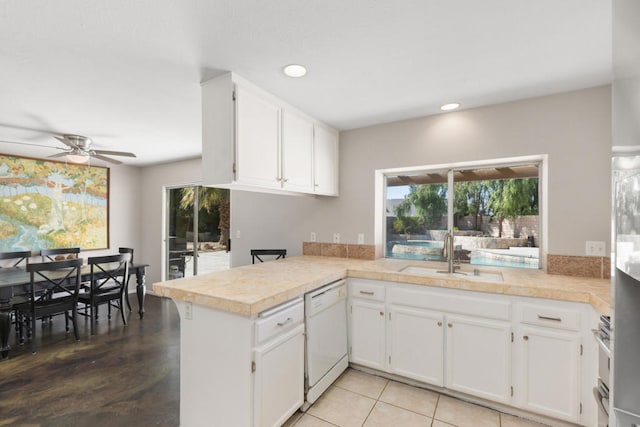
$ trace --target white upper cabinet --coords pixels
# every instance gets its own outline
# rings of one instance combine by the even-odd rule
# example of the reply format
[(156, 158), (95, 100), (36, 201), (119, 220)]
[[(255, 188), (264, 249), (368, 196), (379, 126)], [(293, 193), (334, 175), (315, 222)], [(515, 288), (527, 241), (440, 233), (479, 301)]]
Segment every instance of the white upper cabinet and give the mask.
[(333, 130), (317, 124), (315, 128), (314, 151), (314, 189), (317, 194), (330, 195), (338, 195), (338, 133)]
[(237, 123), (236, 130), (237, 148), (236, 177), (237, 181), (245, 184), (261, 186), (269, 188), (279, 188), (281, 183), (279, 168), (279, 134), (280, 108), (276, 105), (250, 91), (238, 86), (236, 90), (236, 111)]
[(258, 87), (231, 72), (202, 84), (203, 183), (207, 185), (257, 191), (288, 192), (329, 195), (337, 195), (338, 147), (338, 133)]
[(281, 173), (282, 187), (293, 191), (312, 192), (314, 188), (313, 183), (313, 159), (314, 125), (312, 121), (304, 117), (288, 111), (282, 110), (282, 128), (281, 151), (282, 164)]

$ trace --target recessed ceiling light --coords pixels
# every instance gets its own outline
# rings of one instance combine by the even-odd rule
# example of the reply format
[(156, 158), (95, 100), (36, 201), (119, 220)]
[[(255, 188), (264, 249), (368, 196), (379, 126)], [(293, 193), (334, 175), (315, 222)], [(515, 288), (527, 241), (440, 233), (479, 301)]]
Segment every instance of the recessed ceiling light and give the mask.
[(440, 106), (442, 107), (439, 108), (444, 111), (449, 111), (454, 110), (460, 107), (460, 104), (458, 103), (451, 103)]
[(284, 74), (290, 77), (296, 78), (303, 77), (307, 72), (306, 68), (304, 66), (297, 64), (292, 64), (285, 66), (283, 69)]

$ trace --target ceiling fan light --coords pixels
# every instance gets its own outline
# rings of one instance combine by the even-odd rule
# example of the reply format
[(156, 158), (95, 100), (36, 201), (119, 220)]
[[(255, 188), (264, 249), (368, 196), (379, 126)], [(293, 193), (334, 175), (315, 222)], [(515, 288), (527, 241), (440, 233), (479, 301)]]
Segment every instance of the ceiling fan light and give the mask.
[(89, 160), (89, 156), (87, 156), (79, 154), (70, 153), (65, 156), (65, 158), (72, 163), (83, 164), (87, 163)]

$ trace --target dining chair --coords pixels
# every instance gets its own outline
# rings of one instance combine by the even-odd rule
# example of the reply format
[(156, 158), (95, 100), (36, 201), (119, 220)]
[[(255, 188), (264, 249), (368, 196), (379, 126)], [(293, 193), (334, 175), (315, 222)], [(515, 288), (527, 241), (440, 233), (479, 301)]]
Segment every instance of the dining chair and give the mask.
[(48, 318), (55, 315), (64, 314), (67, 334), (69, 330), (69, 319), (72, 320), (75, 338), (79, 340), (77, 325), (77, 305), (79, 293), (82, 259), (67, 260), (27, 264), (26, 269), (30, 276), (30, 286), (29, 301), (14, 305), (18, 320), (20, 342), (24, 342), (23, 327), (26, 323), (27, 329), (27, 335), (31, 340), (32, 354), (37, 352), (36, 328), (36, 320), (40, 318)]
[[(131, 312), (131, 307), (129, 297), (129, 286), (130, 276), (128, 275), (126, 279), (125, 290), (125, 299), (127, 306), (127, 307)], [(130, 263), (133, 264), (133, 260), (134, 250), (133, 248), (124, 247), (120, 247), (119, 252), (120, 254), (127, 253), (131, 254), (131, 256)]]
[[(29, 259), (31, 256), (31, 251), (12, 251), (10, 252), (0, 252), (0, 261), (11, 261), (12, 265), (8, 267), (18, 267), (24, 261), (26, 266), (28, 263)], [(1, 264), (0, 268), (4, 268)]]
[(129, 268), (131, 257), (131, 253), (122, 253), (122, 254), (92, 257), (88, 258), (88, 264), (90, 267), (90, 291), (79, 294), (79, 302), (85, 304), (85, 310), (88, 306), (89, 311), (91, 330), (91, 335), (95, 334), (95, 327), (98, 306), (104, 304), (108, 304), (108, 317), (111, 318), (111, 306), (119, 309), (123, 323), (127, 324), (123, 306), (126, 283), (129, 273)]
[(58, 248), (42, 249), (41, 254), (42, 262), (54, 261), (58, 261), (60, 260), (78, 258), (80, 251), (80, 247), (69, 247), (67, 248)]
[(275, 260), (286, 257), (286, 249), (251, 249), (250, 253), (252, 257), (252, 264), (255, 264), (256, 259), (260, 261), (260, 262), (264, 262), (261, 256), (276, 256)]

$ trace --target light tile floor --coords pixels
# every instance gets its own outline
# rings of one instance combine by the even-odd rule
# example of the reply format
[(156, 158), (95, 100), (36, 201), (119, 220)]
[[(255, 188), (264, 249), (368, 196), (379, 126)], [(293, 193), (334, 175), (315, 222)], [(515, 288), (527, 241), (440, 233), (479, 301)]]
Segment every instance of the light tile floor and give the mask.
[(430, 391), (371, 375), (349, 368), (304, 415), (299, 412), (295, 414), (285, 423), (285, 427), (329, 427), (333, 426), (346, 427), (424, 427), (543, 427), (540, 424), (502, 413)]

